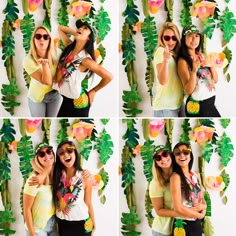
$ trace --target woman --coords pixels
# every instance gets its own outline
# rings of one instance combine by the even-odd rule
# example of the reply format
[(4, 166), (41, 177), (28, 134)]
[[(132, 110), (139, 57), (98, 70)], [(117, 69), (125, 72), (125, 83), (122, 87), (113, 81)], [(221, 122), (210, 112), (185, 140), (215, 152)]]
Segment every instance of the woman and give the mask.
[(58, 220), (59, 234), (61, 236), (78, 236), (76, 235), (86, 236), (93, 235), (95, 228), (95, 223), (93, 207), (91, 198), (92, 196), (92, 187), (90, 181), (82, 176), (82, 169), (80, 163), (80, 156), (77, 151), (73, 142), (69, 141), (62, 141), (58, 146), (56, 154), (56, 162), (54, 167), (53, 180), (53, 195), (54, 201), (56, 208), (56, 215)]
[(29, 185), (30, 178), (38, 174), (38, 172), (34, 171), (27, 180), (27, 181), (24, 187), (23, 198), (23, 210), (25, 222), (26, 232), (26, 236), (43, 236), (47, 235), (54, 236), (58, 236), (55, 219), (55, 209), (53, 201), (52, 192), (52, 172), (55, 159), (54, 153), (52, 147), (45, 143), (40, 143), (36, 148), (36, 155), (34, 159), (35, 164), (39, 170), (44, 171), (44, 169), (47, 169), (47, 173), (49, 173), (46, 177), (43, 184), (39, 187)]
[(193, 163), (193, 155), (189, 143), (181, 142), (176, 144), (173, 150), (174, 157), (173, 162), (173, 173), (170, 179), (170, 186), (173, 204), (174, 210), (178, 213), (184, 217), (179, 217), (175, 219), (176, 224), (175, 225), (176, 228), (183, 227), (186, 233), (186, 236), (202, 236), (201, 218), (202, 220), (205, 215), (206, 209), (206, 205), (201, 188), (201, 183), (199, 174), (191, 170)]
[[(101, 66), (96, 63), (94, 55), (94, 37), (92, 29), (86, 21), (78, 20), (76, 22), (77, 30), (64, 26), (59, 26), (58, 29), (59, 35), (61, 39), (66, 47), (63, 52), (59, 60), (56, 77), (53, 86), (63, 97), (63, 102), (58, 113), (58, 117), (88, 117), (90, 107), (93, 101), (95, 94), (112, 80), (111, 74)], [(87, 93), (86, 88), (84, 84), (93, 74), (95, 73), (102, 78), (98, 84)], [(72, 42), (68, 35), (74, 35), (74, 41)]]
[(186, 116), (193, 117), (221, 117), (215, 105), (215, 96), (216, 94), (215, 85), (218, 81), (218, 77), (215, 68), (208, 63), (204, 56), (200, 51), (202, 43), (202, 38), (200, 33), (196, 26), (190, 25), (184, 28), (182, 33), (181, 46), (179, 51), (177, 68), (179, 76), (182, 82), (184, 90), (188, 95), (185, 108)]
[(52, 81), (56, 71), (57, 62), (58, 62), (55, 48), (53, 44), (49, 30), (43, 26), (39, 26), (33, 32), (30, 44), (30, 49), (28, 55), (24, 59), (23, 64), (24, 70), (29, 74), (31, 78), (29, 87), (28, 98), (28, 103), (30, 111), (32, 117), (55, 117), (57, 114), (62, 101), (62, 97), (60, 95), (57, 91), (52, 89)]
[(155, 75), (157, 78), (157, 83), (156, 94), (153, 102), (154, 116), (159, 117), (178, 117), (179, 112), (182, 104), (183, 98), (183, 90), (181, 82), (177, 74), (176, 67), (176, 59), (180, 45), (180, 37), (178, 29), (176, 25), (170, 22), (165, 22), (162, 26), (159, 32), (158, 41), (158, 46), (154, 54), (154, 60), (153, 62)]

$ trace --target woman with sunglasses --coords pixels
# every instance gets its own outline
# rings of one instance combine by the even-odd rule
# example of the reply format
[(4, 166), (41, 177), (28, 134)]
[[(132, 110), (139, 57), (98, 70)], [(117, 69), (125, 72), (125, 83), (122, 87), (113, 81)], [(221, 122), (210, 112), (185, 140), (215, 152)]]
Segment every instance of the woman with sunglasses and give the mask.
[(52, 89), (52, 81), (56, 71), (56, 67), (58, 62), (56, 49), (55, 48), (48, 29), (44, 26), (38, 26), (34, 31), (30, 43), (30, 49), (28, 55), (24, 58), (23, 65), (24, 69), (30, 76), (30, 81), (28, 93), (28, 103), (30, 111), (32, 117), (55, 117), (57, 114), (62, 101), (62, 97), (57, 91)]
[[(112, 79), (112, 75), (104, 68), (96, 62), (94, 54), (94, 36), (93, 31), (89, 24), (85, 21), (77, 20), (76, 25), (77, 29), (73, 29), (65, 26), (59, 26), (58, 29), (59, 35), (66, 48), (64, 50), (59, 60), (57, 71), (53, 86), (63, 97), (63, 102), (58, 113), (57, 117), (88, 117), (90, 108), (93, 102), (96, 93), (108, 84)], [(94, 73), (101, 77), (100, 82), (94, 87), (87, 92), (87, 88)], [(70, 35), (74, 36), (74, 41), (70, 40)]]
[(175, 227), (178, 228), (178, 225), (182, 224), (186, 233), (186, 236), (202, 236), (202, 230), (201, 221), (204, 217), (206, 212), (206, 203), (204, 199), (202, 190), (200, 177), (199, 173), (192, 171), (193, 159), (193, 155), (191, 147), (188, 143), (182, 142), (178, 142), (175, 146), (173, 150), (174, 157), (173, 162), (173, 173), (170, 178), (170, 186), (173, 204), (174, 210), (184, 217), (176, 217), (175, 220), (176, 224), (174, 223)]
[[(34, 162), (39, 172), (33, 171), (29, 178), (28, 178), (24, 187), (23, 196), (23, 210), (25, 222), (26, 234), (28, 236), (58, 236), (55, 218), (55, 209), (53, 201), (52, 192), (52, 173), (53, 167), (55, 160), (54, 152), (52, 147), (45, 143), (40, 143), (36, 148)], [(32, 176), (36, 176), (40, 171), (49, 173), (44, 180), (44, 184), (39, 187), (35, 186), (37, 185), (32, 186), (29, 184)]]
[(202, 44), (202, 37), (199, 31), (195, 25), (189, 25), (184, 28), (182, 32), (181, 47), (179, 51), (177, 66), (178, 73), (183, 85), (183, 87), (188, 97), (186, 101), (185, 110), (186, 116), (191, 117), (220, 117), (220, 114), (217, 109), (215, 105), (215, 101), (216, 91), (215, 86), (218, 81), (218, 76), (215, 68), (206, 60), (204, 56), (200, 51)]
[(54, 167), (53, 180), (53, 195), (54, 201), (56, 208), (56, 214), (58, 223), (59, 233), (60, 236), (75, 236), (79, 235), (84, 236), (89, 236), (94, 234), (95, 228), (95, 223), (93, 207), (91, 197), (92, 199), (92, 187), (90, 181), (82, 176), (82, 169), (80, 164), (81, 160), (81, 156), (77, 151), (73, 142), (69, 141), (62, 141), (58, 146), (56, 154), (56, 162)]
[(165, 22), (162, 26), (159, 32), (158, 39), (158, 46), (156, 50), (155, 50), (153, 63), (155, 75), (157, 79), (157, 83), (154, 100), (153, 102), (154, 116), (159, 117), (178, 117), (180, 109), (182, 104), (183, 98), (183, 90), (181, 82), (177, 74), (176, 65), (176, 60), (178, 52), (180, 45), (180, 37), (178, 29), (176, 25), (170, 22)]

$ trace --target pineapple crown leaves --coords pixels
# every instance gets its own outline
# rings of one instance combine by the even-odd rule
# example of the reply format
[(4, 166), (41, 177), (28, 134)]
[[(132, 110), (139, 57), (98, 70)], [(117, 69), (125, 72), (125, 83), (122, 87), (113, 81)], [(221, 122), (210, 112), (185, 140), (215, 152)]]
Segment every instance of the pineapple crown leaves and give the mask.
[(180, 22), (182, 27), (184, 27), (188, 25), (191, 25), (192, 24), (192, 20), (190, 12), (190, 8), (192, 5), (192, 4), (191, 0), (182, 0), (182, 1), (184, 8), (181, 10), (180, 15)]
[(180, 140), (178, 141), (182, 142), (186, 142), (188, 143), (190, 142), (189, 133), (191, 130), (190, 123), (189, 119), (184, 119), (183, 123), (182, 123), (181, 127), (183, 131), (181, 135), (180, 136)]
[(204, 158), (207, 163), (209, 163), (212, 155), (214, 151), (213, 146), (211, 142), (207, 142), (201, 145), (200, 146), (201, 151), (202, 155), (201, 154), (202, 158)]
[(143, 36), (144, 40), (144, 49), (146, 53), (148, 59), (153, 59), (153, 54), (155, 49), (157, 45), (157, 30), (155, 22), (154, 17), (148, 16), (148, 18), (147, 16), (142, 24), (141, 28), (141, 32)]
[(221, 162), (224, 167), (226, 167), (233, 156), (233, 152), (234, 148), (231, 142), (231, 139), (224, 133), (221, 138), (217, 143), (217, 147), (215, 151), (221, 156)]
[(60, 10), (59, 8), (57, 18), (59, 25), (62, 25), (67, 26), (69, 22), (69, 18), (67, 13), (67, 9), (68, 5), (70, 5), (69, 1), (67, 0), (59, 0), (61, 5)]
[(218, 26), (223, 32), (223, 37), (226, 42), (229, 43), (231, 39), (234, 35), (236, 32), (236, 19), (234, 18), (234, 14), (231, 12), (230, 11), (228, 7), (227, 6), (224, 12), (223, 10), (223, 14), (224, 15), (220, 16), (220, 21)]
[(113, 153), (113, 146), (114, 146), (112, 141), (111, 138), (110, 133), (109, 135), (105, 129), (100, 133), (100, 137), (97, 137), (96, 140), (97, 144), (94, 147), (94, 149), (96, 149), (100, 155), (100, 160), (104, 166), (106, 163), (110, 158)]
[(16, 85), (16, 81), (15, 79), (11, 79), (10, 82), (10, 84), (2, 84), (2, 87), (1, 92), (3, 96), (2, 95), (2, 100), (1, 102), (4, 107), (4, 109), (12, 115), (14, 115), (14, 109), (16, 106), (20, 106), (20, 103), (15, 101), (15, 97), (19, 95), (20, 93), (18, 86)]
[(143, 160), (143, 168), (144, 174), (148, 182), (150, 182), (151, 181), (153, 176), (152, 175), (153, 156), (153, 151), (155, 147), (154, 142), (153, 140), (147, 140), (149, 141), (145, 141), (143, 146), (141, 148), (141, 156)]
[(59, 120), (60, 128), (58, 132), (56, 141), (58, 145), (60, 143), (64, 140), (67, 140), (68, 138), (67, 129), (70, 125), (68, 119), (61, 119)]
[(185, 223), (183, 219), (176, 219), (174, 224), (175, 226), (175, 228), (183, 228), (184, 230), (184, 224), (186, 224), (186, 221)]
[(8, 1), (8, 2), (5, 9), (3, 11), (4, 14), (6, 14), (6, 16), (5, 20), (11, 23), (15, 22), (18, 18), (19, 8), (18, 10), (17, 5), (18, 4), (14, 3), (14, 1)]
[(1, 138), (1, 142), (3, 142), (7, 145), (14, 141), (15, 139), (14, 134), (15, 136), (16, 132), (13, 127), (15, 126), (11, 123), (10, 119), (3, 119), (3, 123), (2, 127), (0, 131), (0, 135), (2, 135)]
[(133, 27), (131, 26), (134, 25), (139, 21), (138, 15), (139, 17), (139, 11), (137, 9), (138, 7), (134, 4), (133, 0), (128, 0), (127, 2), (127, 6), (125, 10), (122, 15), (125, 17), (125, 23), (129, 25), (129, 28)]
[(89, 160), (88, 159), (92, 150), (92, 143), (90, 139), (91, 138), (86, 138), (88, 139), (85, 139), (79, 142), (79, 147), (80, 153), (85, 160)]

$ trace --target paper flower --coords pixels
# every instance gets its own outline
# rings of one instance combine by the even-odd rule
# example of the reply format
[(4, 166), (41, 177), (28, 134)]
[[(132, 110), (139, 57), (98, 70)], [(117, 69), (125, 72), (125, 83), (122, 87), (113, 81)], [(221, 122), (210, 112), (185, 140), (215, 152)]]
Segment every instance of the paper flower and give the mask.
[(85, 16), (85, 15), (90, 13), (90, 11), (92, 4), (91, 2), (83, 1), (76, 1), (78, 2), (74, 2), (70, 5), (72, 6), (69, 6), (68, 10), (68, 14), (76, 17), (77, 19), (82, 18)]
[(206, 178), (206, 186), (211, 189), (213, 190), (217, 190), (221, 191), (223, 188), (224, 190), (225, 184), (222, 177), (220, 176), (210, 176)]
[(2, 46), (2, 41), (0, 41), (0, 49)]
[(141, 26), (142, 22), (137, 22), (136, 24), (132, 26), (132, 30), (138, 32), (142, 31), (141, 30)]
[(122, 52), (122, 44), (120, 42), (118, 45), (118, 51), (119, 53)]
[(200, 17), (198, 18), (202, 20), (210, 16), (214, 16), (215, 6), (216, 8), (216, 3), (207, 1), (200, 1), (202, 2), (198, 2), (194, 4), (194, 8), (191, 11), (191, 13), (193, 16)]
[(29, 133), (33, 133), (41, 124), (42, 119), (26, 119), (26, 131)]
[(148, 5), (150, 13), (154, 14), (158, 12), (158, 11), (162, 6), (164, 4), (164, 0), (148, 0)]
[(17, 19), (16, 21), (12, 23), (12, 27), (16, 29), (19, 29), (20, 27), (20, 25), (21, 19)]
[(96, 60), (97, 64), (100, 64), (103, 59), (101, 55), (99, 50), (97, 48), (96, 50), (95, 48), (94, 53)]
[(165, 121), (164, 120), (154, 119), (150, 121), (149, 126), (149, 133), (150, 137), (154, 138), (158, 136), (159, 133), (163, 130), (165, 123)]
[(16, 151), (17, 149), (17, 145), (19, 141), (14, 140), (12, 143), (8, 144), (8, 149), (12, 151)]
[(60, 39), (58, 38), (54, 38), (53, 43), (54, 41), (54, 46), (58, 48), (60, 48)]
[(224, 68), (226, 65), (227, 67), (228, 61), (224, 53), (220, 53), (214, 52), (209, 54), (206, 57), (206, 59), (209, 65), (219, 68)]
[(69, 129), (68, 132), (69, 136), (74, 137), (78, 140), (76, 141), (80, 141), (86, 138), (91, 136), (92, 131), (94, 127), (94, 124), (88, 123), (81, 121), (82, 122), (75, 123), (72, 127), (72, 129)]
[(95, 189), (99, 190), (103, 188), (104, 184), (104, 183), (101, 176), (98, 174), (94, 175), (92, 175), (91, 178), (91, 184), (93, 188), (94, 189)]
[(132, 148), (132, 153), (138, 156), (140, 156), (141, 150), (142, 145), (138, 144), (135, 148)]
[(214, 128), (205, 126), (201, 126), (194, 129), (194, 134), (192, 139), (200, 144), (202, 144), (208, 141), (211, 141), (213, 136), (213, 134), (215, 130)]
[(121, 175), (122, 175), (122, 170), (121, 166), (118, 166), (118, 174)]
[(43, 0), (28, 0), (28, 7), (30, 12), (33, 12), (37, 10), (40, 6), (41, 4), (42, 6)]

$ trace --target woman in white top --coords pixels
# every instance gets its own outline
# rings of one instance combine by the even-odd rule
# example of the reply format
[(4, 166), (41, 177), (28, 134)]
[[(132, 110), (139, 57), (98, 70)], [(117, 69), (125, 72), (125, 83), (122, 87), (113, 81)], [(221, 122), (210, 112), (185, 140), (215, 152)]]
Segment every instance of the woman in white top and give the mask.
[[(89, 24), (85, 21), (77, 20), (76, 23), (77, 30), (64, 26), (59, 26), (58, 29), (59, 35), (61, 39), (66, 47), (63, 52), (59, 60), (56, 76), (53, 86), (63, 97), (63, 101), (57, 117), (89, 117), (89, 110), (94, 98), (95, 94), (112, 80), (112, 75), (104, 68), (100, 65), (96, 63), (94, 55), (94, 36), (93, 31)], [(83, 83), (95, 73), (103, 79), (94, 87), (91, 90), (87, 91)], [(69, 35), (74, 36), (74, 42), (70, 39)]]
[(53, 193), (54, 201), (56, 208), (56, 215), (58, 220), (59, 236), (79, 236), (77, 235), (85, 236), (89, 236), (94, 234), (95, 228), (95, 221), (93, 207), (91, 197), (92, 199), (92, 188), (91, 183), (88, 178), (83, 178), (82, 173), (82, 169), (80, 164), (81, 158), (75, 147), (74, 143), (70, 141), (62, 141), (58, 146), (56, 154), (56, 162), (54, 167), (53, 180)]

